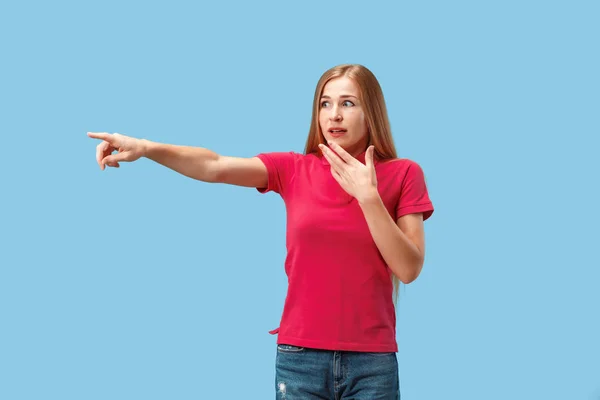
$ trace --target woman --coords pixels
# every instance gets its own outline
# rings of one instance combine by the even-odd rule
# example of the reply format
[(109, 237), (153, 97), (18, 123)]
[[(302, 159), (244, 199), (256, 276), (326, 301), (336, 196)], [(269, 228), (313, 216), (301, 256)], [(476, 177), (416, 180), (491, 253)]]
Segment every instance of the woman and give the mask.
[(264, 153), (248, 159), (223, 156), (206, 149), (156, 143), (115, 134), (87, 133), (90, 137), (104, 140), (97, 146), (97, 160), (101, 168), (118, 167), (120, 161), (133, 161), (144, 156), (189, 177), (207, 182), (217, 182), (257, 188), (261, 192), (273, 191), (279, 193), (287, 206), (287, 254), (285, 268), (289, 284), (280, 327), (270, 332), (278, 335), (276, 362), (276, 394), (278, 399), (400, 399), (398, 372), (394, 291), (397, 299), (399, 282), (410, 283), (419, 276), (424, 260), (425, 245), (423, 223), (433, 212), (422, 170), (413, 160), (397, 158), (380, 84), (370, 70), (360, 65), (340, 65), (325, 72), (318, 82), (315, 93), (312, 120), (304, 154), (289, 152)]

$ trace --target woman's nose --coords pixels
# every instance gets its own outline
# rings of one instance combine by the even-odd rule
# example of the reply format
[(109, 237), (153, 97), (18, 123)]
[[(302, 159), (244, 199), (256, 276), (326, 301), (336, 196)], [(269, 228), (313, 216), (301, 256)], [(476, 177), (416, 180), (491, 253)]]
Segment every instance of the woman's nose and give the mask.
[(334, 109), (331, 114), (330, 119), (334, 121), (338, 121), (341, 120), (341, 115), (338, 111), (337, 109)]

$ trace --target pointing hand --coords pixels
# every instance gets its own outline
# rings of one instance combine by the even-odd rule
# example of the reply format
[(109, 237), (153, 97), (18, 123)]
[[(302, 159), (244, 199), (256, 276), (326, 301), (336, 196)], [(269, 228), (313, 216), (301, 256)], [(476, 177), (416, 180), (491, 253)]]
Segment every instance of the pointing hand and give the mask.
[[(100, 139), (103, 141), (96, 147), (96, 159), (101, 169), (104, 170), (106, 166), (120, 168), (119, 162), (131, 162), (136, 160), (144, 155), (145, 145), (143, 140), (127, 136), (117, 133), (112, 134), (103, 132), (87, 132), (90, 138)], [(118, 154), (112, 154), (116, 150)]]

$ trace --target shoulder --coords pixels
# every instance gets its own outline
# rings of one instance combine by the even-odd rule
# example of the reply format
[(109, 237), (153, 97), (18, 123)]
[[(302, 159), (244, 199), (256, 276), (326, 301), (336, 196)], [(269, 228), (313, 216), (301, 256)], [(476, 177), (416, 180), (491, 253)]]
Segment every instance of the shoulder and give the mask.
[(395, 159), (390, 159), (381, 162), (382, 166), (377, 168), (377, 178), (390, 185), (399, 187), (404, 189), (408, 187), (419, 188), (422, 190), (426, 190), (427, 180), (426, 174), (420, 164), (414, 160), (406, 158), (399, 158)]
[(399, 167), (417, 166), (418, 168), (419, 164), (417, 162), (412, 159), (406, 158), (394, 158), (392, 159), (388, 159), (380, 161), (380, 164), (385, 165), (393, 165), (398, 168)]
[(271, 152), (263, 152), (256, 155), (256, 157), (264, 161), (268, 160), (269, 161), (277, 162), (282, 161), (293, 161), (298, 159), (302, 155), (293, 151), (273, 151)]
[(309, 154), (307, 155), (293, 151), (277, 151), (273, 152), (266, 152), (258, 154), (256, 157), (260, 159), (267, 167), (269, 169), (284, 171), (292, 171), (303, 165), (317, 163), (320, 160), (313, 154)]
[(274, 151), (272, 152), (264, 152), (257, 155), (257, 157), (262, 158), (280, 159), (295, 160), (302, 160), (308, 156), (294, 151)]
[(422, 174), (423, 172), (421, 166), (415, 161), (411, 159), (405, 158), (394, 158), (380, 161), (379, 164), (382, 173), (395, 175), (400, 178), (404, 178), (408, 174)]

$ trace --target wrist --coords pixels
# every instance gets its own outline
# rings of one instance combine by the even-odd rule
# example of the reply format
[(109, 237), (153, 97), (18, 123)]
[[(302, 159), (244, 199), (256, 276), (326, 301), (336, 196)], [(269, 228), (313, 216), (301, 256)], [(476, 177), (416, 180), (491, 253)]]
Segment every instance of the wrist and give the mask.
[(146, 139), (140, 139), (141, 145), (141, 156), (144, 157), (149, 158), (150, 153), (152, 149), (153, 142), (150, 141)]
[(361, 196), (357, 198), (358, 202), (361, 207), (373, 205), (380, 203), (382, 201), (378, 191), (376, 187), (373, 188)]

